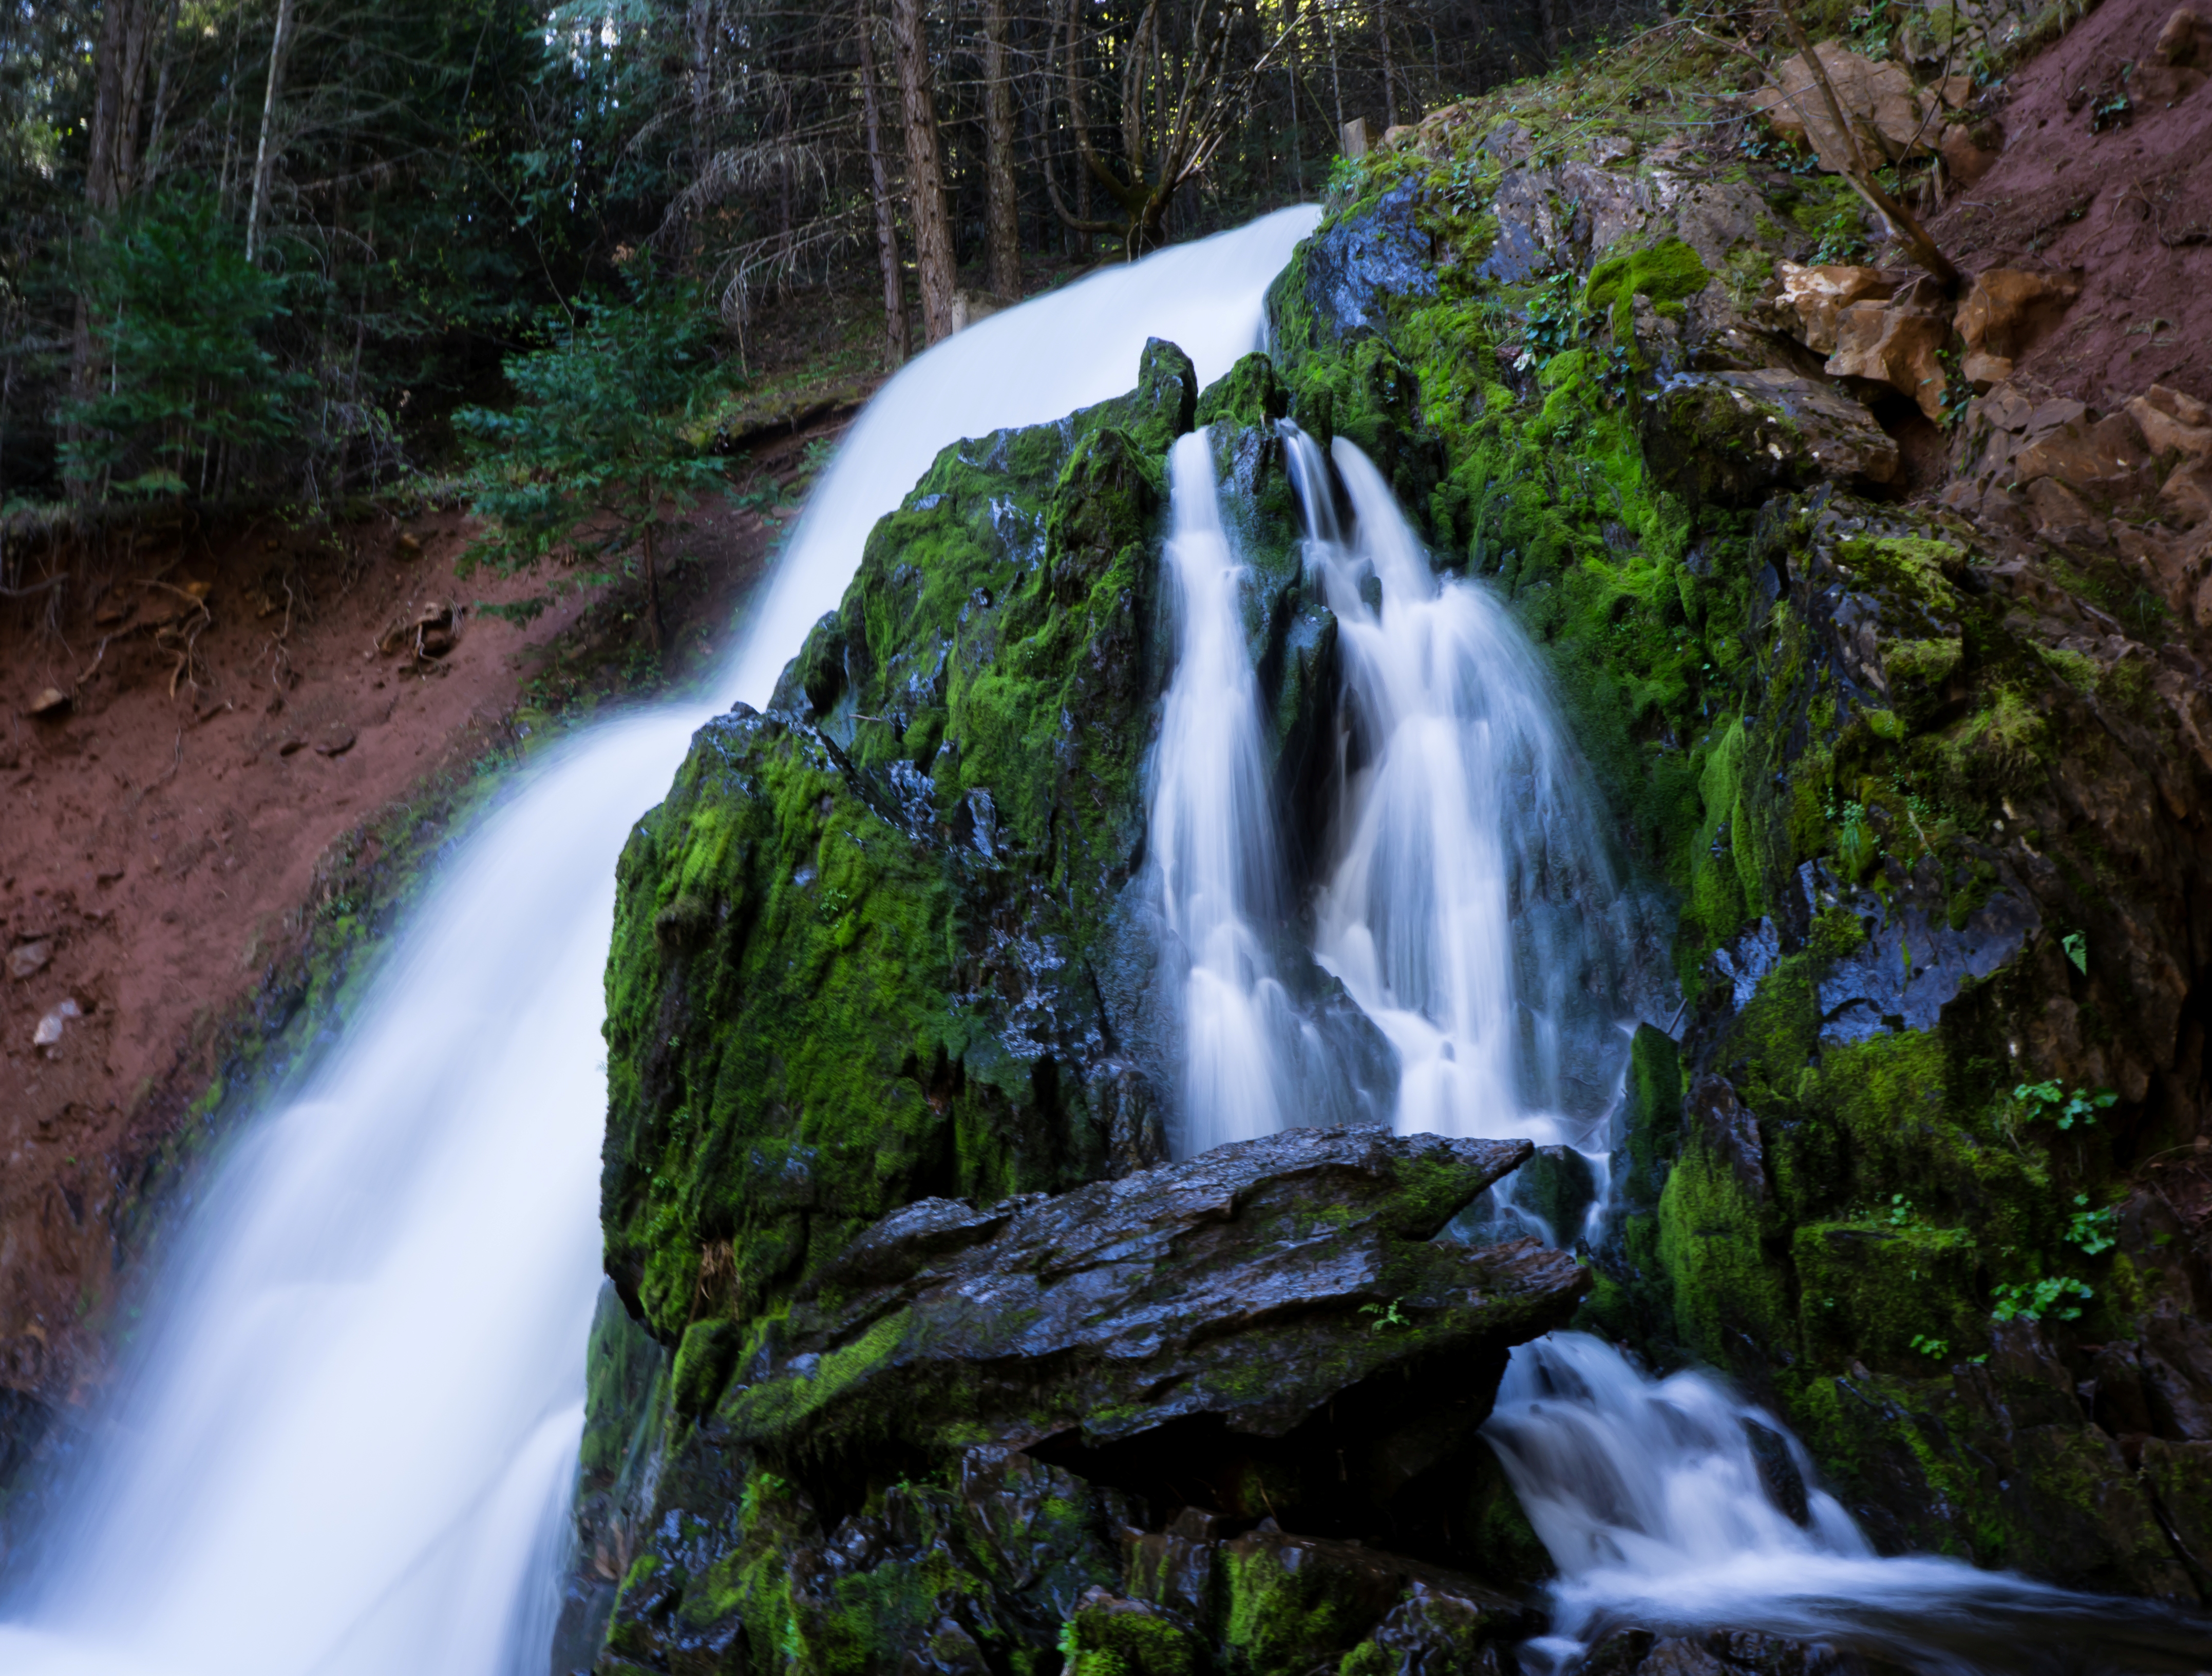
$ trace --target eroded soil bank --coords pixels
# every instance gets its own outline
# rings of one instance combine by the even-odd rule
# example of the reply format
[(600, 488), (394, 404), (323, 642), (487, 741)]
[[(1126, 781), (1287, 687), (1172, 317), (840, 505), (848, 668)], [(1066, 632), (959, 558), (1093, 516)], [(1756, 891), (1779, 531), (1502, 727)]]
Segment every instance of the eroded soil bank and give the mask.
[(293, 1066), (334, 1024), (439, 846), (495, 795), (509, 764), (602, 709), (702, 677), (732, 646), (744, 602), (798, 507), (793, 495), (852, 411), (849, 400), (755, 427), (732, 472), (745, 489), (697, 508), (662, 585), (667, 650), (650, 649), (635, 584), (566, 593), (526, 623), (483, 610), (544, 592), (544, 578), (455, 574), (472, 525), (453, 507), (398, 506), (337, 527), (280, 517), (148, 519), (71, 550), (71, 591), (12, 608), (0, 623), (5, 817), (0, 829), (0, 1473), (21, 1463), (57, 1412), (82, 1406), (99, 1384), (134, 1256), (156, 1233), (162, 1192), (257, 1089)]

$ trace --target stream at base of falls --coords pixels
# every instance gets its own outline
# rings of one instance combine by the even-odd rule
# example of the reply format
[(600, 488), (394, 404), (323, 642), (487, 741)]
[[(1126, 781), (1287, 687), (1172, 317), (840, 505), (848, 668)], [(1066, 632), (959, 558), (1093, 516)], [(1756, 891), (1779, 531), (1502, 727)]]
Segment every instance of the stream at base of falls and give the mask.
[[(951, 440), (1054, 418), (1123, 392), (1148, 336), (1179, 343), (1209, 382), (1261, 340), (1262, 293), (1318, 216), (1301, 209), (1101, 275), (981, 322), (902, 370), (857, 421), (816, 493), (712, 702), (653, 710), (591, 730), (531, 767), (497, 812), (461, 841), (336, 1045), (299, 1086), (245, 1127), (192, 1214), (147, 1316), (155, 1325), (47, 1494), (55, 1512), (11, 1588), (0, 1667), (9, 1676), (538, 1676), (547, 1668), (579, 1433), (586, 1331), (599, 1279), (599, 1146), (606, 1101), (602, 987), (617, 857), (635, 819), (664, 792), (696, 726), (733, 700), (764, 703), (783, 665), (850, 580), (867, 531)], [(1282, 433), (1305, 519), (1305, 565), (1340, 629), (1344, 677), (1339, 763), (1306, 950), (1279, 937), (1293, 909), (1238, 603), (1246, 586), (1203, 430), (1174, 446), (1168, 559), (1177, 651), (1151, 780), (1152, 880), (1176, 1000), (1184, 1151), (1368, 1108), (1283, 971), (1291, 953), (1314, 963), (1387, 1045), (1397, 1070), (1386, 1108), (1401, 1131), (1532, 1139), (1582, 1158), (1596, 1194), (1578, 1228), (1552, 1227), (1505, 1190), (1461, 1232), (1481, 1239), (1534, 1230), (1562, 1246), (1600, 1226), (1632, 1023), (1659, 1012), (1659, 981), (1635, 963), (1646, 910), (1608, 856), (1596, 800), (1549, 695), (1540, 657), (1480, 581), (1438, 575), (1371, 462), (1342, 439), (1328, 452), (1288, 425)], [(1655, 1381), (1599, 1340), (1563, 1333), (1516, 1350), (1486, 1431), (1555, 1566), (1552, 1631), (1522, 1651), (1533, 1676), (1548, 1676), (1614, 1626), (1740, 1629), (1849, 1647), (1933, 1671), (2068, 1660), (2100, 1639), (2135, 1669), (2192, 1668), (2171, 1616), (1934, 1558), (1879, 1558), (1779, 1423), (1694, 1372)]]

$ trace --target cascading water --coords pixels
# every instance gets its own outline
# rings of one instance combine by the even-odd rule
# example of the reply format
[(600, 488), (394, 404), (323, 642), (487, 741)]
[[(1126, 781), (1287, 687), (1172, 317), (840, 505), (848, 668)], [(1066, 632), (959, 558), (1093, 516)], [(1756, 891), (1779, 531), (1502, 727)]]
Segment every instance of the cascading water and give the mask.
[(2155, 1605), (2086, 1596), (1936, 1557), (1879, 1558), (1843, 1508), (1813, 1482), (1809, 1457), (1772, 1418), (1692, 1372), (1653, 1381), (1597, 1339), (1562, 1333), (1516, 1350), (1486, 1430), (1528, 1517), (1559, 1568), (1551, 1634), (1526, 1649), (1531, 1671), (1566, 1668), (1594, 1639), (1626, 1624), (1686, 1635), (1717, 1627), (1830, 1643), (1923, 1670), (2201, 1670), (2206, 1649), (2203, 1631)]
[(599, 1267), (595, 1191), (605, 1086), (599, 1030), (616, 857), (631, 823), (665, 788), (697, 723), (733, 698), (762, 704), (811, 622), (842, 596), (873, 519), (896, 504), (939, 447), (960, 437), (1051, 419), (1127, 389), (1147, 336), (1176, 340), (1209, 380), (1259, 341), (1263, 289), (1316, 218), (1302, 209), (1104, 274), (983, 322), (903, 370), (862, 415), (816, 493), (712, 706), (672, 708), (597, 729), (537, 766), (503, 811), (472, 835), (390, 956), (349, 1029), (295, 1099), (255, 1127), (219, 1174), (149, 1314), (161, 1324), (87, 1444), (88, 1463), (55, 1498), (70, 1511), (37, 1537), (38, 1575), (16, 1580), (15, 1622), (0, 1627), (0, 1667), (14, 1676), (278, 1676), (544, 1671), (551, 1630), (552, 1544), (574, 1470), (586, 1334)]
[(1243, 573), (1223, 526), (1208, 436), (1202, 428), (1177, 440), (1170, 457), (1172, 526), (1165, 553), (1176, 598), (1176, 663), (1164, 706), (1149, 824), (1164, 933), (1182, 978), (1182, 1121), (1178, 1151), (1186, 1154), (1276, 1132), (1285, 1121), (1276, 1039), (1297, 1024), (1255, 923), (1271, 916), (1279, 878), (1255, 677), (1246, 647), (1238, 596)]
[[(1321, 573), (1343, 646), (1349, 735), (1338, 859), (1322, 891), (1315, 949), (1401, 1057), (1399, 1129), (1565, 1142), (1602, 1166), (1619, 1067), (1624, 975), (1607, 944), (1630, 944), (1632, 905), (1613, 887), (1576, 765), (1533, 650), (1496, 600), (1477, 583), (1438, 578), (1372, 462), (1340, 438), (1333, 456), (1356, 522), (1344, 530), (1326, 460), (1311, 440), (1286, 428), (1312, 567)], [(1771, 1418), (1695, 1372), (1654, 1381), (1601, 1340), (1562, 1333), (1516, 1349), (1486, 1432), (1556, 1566), (1552, 1632), (1522, 1651), (1530, 1676), (1568, 1670), (1594, 1640), (1616, 1626), (1689, 1633), (1722, 1628), (1826, 1642), (1928, 1672), (2051, 1669), (2197, 1670), (2204, 1662), (2203, 1633), (2156, 1605), (2092, 1598), (1936, 1558), (1880, 1558), (1839, 1503), (1817, 1486), (1807, 1452)]]
[(1352, 443), (1339, 438), (1332, 454), (1354, 519), (1348, 532), (1340, 520), (1328, 464), (1312, 439), (1286, 426), (1291, 469), (1307, 523), (1308, 566), (1320, 575), (1344, 653), (1347, 758), (1334, 863), (1319, 897), (1315, 954), (1389, 1039), (1401, 1062), (1395, 1123), (1401, 1132), (1532, 1139), (1581, 1151), (1601, 1176), (1611, 1144), (1606, 1128), (1625, 1060), (1620, 947), (1627, 906), (1613, 877), (1578, 764), (1559, 722), (1537, 656), (1495, 598), (1479, 582), (1437, 577), (1377, 469)]

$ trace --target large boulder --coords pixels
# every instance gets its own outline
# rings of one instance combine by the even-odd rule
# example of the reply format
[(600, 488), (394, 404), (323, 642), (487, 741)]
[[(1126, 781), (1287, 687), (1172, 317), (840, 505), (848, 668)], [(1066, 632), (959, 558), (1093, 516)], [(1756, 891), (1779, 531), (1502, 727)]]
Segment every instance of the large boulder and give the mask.
[(1361, 1669), (1397, 1668), (1400, 1653), (1444, 1660), (1528, 1633), (1530, 1614), (1476, 1577), (1501, 1518), (1496, 1470), (1478, 1436), (1510, 1347), (1565, 1322), (1588, 1284), (1574, 1260), (1530, 1240), (1475, 1249), (1435, 1238), (1458, 1210), (1531, 1155), (1528, 1143), (1399, 1137), (1372, 1130), (1295, 1130), (1059, 1195), (1030, 1194), (981, 1208), (946, 1198), (918, 1201), (884, 1219), (817, 1267), (787, 1311), (757, 1323), (718, 1398), (697, 1390), (689, 1340), (656, 1394), (675, 1387), (678, 1412), (649, 1471), (633, 1473), (628, 1517), (599, 1509), (621, 1539), (595, 1547), (619, 1578), (602, 1676), (641, 1669), (732, 1672), (778, 1655), (821, 1660), (842, 1647), (842, 1668), (990, 1670), (981, 1648), (1068, 1652), (1080, 1668), (1293, 1673), (1377, 1643)]
[[(795, 1463), (884, 1445), (943, 1448), (951, 1440), (1098, 1451), (1205, 1416), (1206, 1434), (1281, 1440), (1331, 1407), (1325, 1478), (1334, 1485), (1350, 1471), (1388, 1495), (1417, 1468), (1391, 1419), (1421, 1414), (1423, 1382), (1441, 1375), (1478, 1396), (1502, 1369), (1505, 1350), (1565, 1321), (1584, 1284), (1571, 1258), (1530, 1242), (1474, 1249), (1433, 1240), (1455, 1213), (1530, 1155), (1528, 1144), (1395, 1137), (1381, 1130), (1294, 1130), (1055, 1197), (1015, 1199), (980, 1211), (951, 1199), (923, 1199), (886, 1218), (808, 1281), (800, 1303), (743, 1364), (715, 1414), (730, 1439)], [(1463, 1404), (1460, 1426), (1480, 1423), (1486, 1404)], [(1336, 1496), (1316, 1481), (1295, 1494)]]

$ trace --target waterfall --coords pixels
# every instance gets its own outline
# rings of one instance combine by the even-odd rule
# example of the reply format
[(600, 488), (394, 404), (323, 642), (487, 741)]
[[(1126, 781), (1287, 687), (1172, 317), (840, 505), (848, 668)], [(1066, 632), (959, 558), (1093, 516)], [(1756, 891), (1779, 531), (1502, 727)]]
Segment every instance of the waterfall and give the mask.
[[(1543, 667), (1501, 604), (1480, 583), (1437, 576), (1374, 464), (1343, 438), (1331, 452), (1354, 522), (1345, 528), (1327, 461), (1311, 440), (1285, 428), (1313, 569), (1321, 576), (1343, 649), (1346, 745), (1336, 859), (1321, 890), (1315, 951), (1386, 1035), (1401, 1058), (1400, 1130), (1528, 1138), (1571, 1146), (1603, 1170), (1621, 1073), (1624, 966), (1611, 950), (1631, 944), (1632, 906), (1616, 885), (1598, 840), (1597, 811), (1553, 708)], [(2089, 1597), (1936, 1557), (1879, 1558), (1842, 1505), (1819, 1485), (1809, 1455), (1775, 1418), (1696, 1371), (1655, 1381), (1596, 1338), (1562, 1332), (1515, 1349), (1485, 1432), (1555, 1566), (1551, 1632), (1521, 1649), (1529, 1676), (1564, 1676), (1607, 1631), (1632, 1625), (1661, 1632), (1753, 1631), (1846, 1648), (1917, 1670), (2202, 1669), (2203, 1632), (2158, 1605)], [(1535, 1223), (1508, 1200), (1497, 1208), (1509, 1222)]]
[(696, 726), (733, 699), (764, 704), (783, 664), (851, 579), (866, 532), (951, 440), (1056, 417), (1127, 389), (1147, 336), (1173, 338), (1210, 380), (1260, 341), (1262, 291), (1316, 218), (1303, 209), (1104, 273), (980, 323), (904, 368), (856, 422), (793, 534), (712, 704), (673, 705), (593, 729), (535, 764), (498, 812), (465, 838), (390, 952), (356, 1015), (301, 1088), (249, 1126), (191, 1217), (148, 1316), (153, 1329), (86, 1436), (85, 1462), (52, 1498), (64, 1509), (25, 1549), (38, 1574), (12, 1577), (15, 1618), (0, 1627), (0, 1667), (14, 1676), (495, 1676), (546, 1668), (557, 1536), (575, 1466), (586, 1327), (598, 1283), (597, 1175), (605, 1105), (601, 980), (611, 920), (614, 862), (632, 822), (664, 791)]
[(1516, 1350), (1486, 1429), (1522, 1505), (1558, 1567), (1551, 1633), (1523, 1649), (1523, 1665), (1534, 1675), (1570, 1669), (1593, 1640), (1625, 1625), (1684, 1635), (1719, 1628), (1825, 1643), (1923, 1671), (2127, 1669), (2189, 1671), (2203, 1667), (2203, 1632), (2156, 1603), (2087, 1596), (1934, 1556), (1880, 1558), (1839, 1503), (1818, 1486), (1806, 1451), (1772, 1417), (1693, 1371), (1652, 1381), (1600, 1339), (1559, 1333)]
[[(1309, 562), (1336, 618), (1344, 666), (1346, 760), (1334, 864), (1319, 892), (1315, 954), (1391, 1042), (1401, 1067), (1395, 1123), (1401, 1132), (1528, 1139), (1581, 1151), (1601, 1181), (1613, 1141), (1607, 1128), (1625, 1066), (1621, 963), (1614, 954), (1626, 909), (1601, 842), (1601, 825), (1535, 653), (1495, 596), (1480, 582), (1437, 576), (1379, 471), (1349, 440), (1338, 438), (1328, 459), (1312, 439), (1286, 425), (1291, 471), (1306, 521)], [(1339, 518), (1331, 458), (1353, 517), (1348, 531)]]
[(1260, 704), (1238, 599), (1244, 574), (1223, 526), (1209, 438), (1203, 428), (1179, 439), (1170, 454), (1171, 530), (1164, 554), (1176, 600), (1176, 664), (1164, 707), (1151, 806), (1150, 840), (1169, 959), (1182, 971), (1182, 1098), (1177, 1151), (1188, 1155), (1222, 1143), (1272, 1133), (1285, 1121), (1277, 1039), (1297, 1024), (1255, 922), (1271, 918), (1280, 884), (1274, 823), (1263, 758)]

